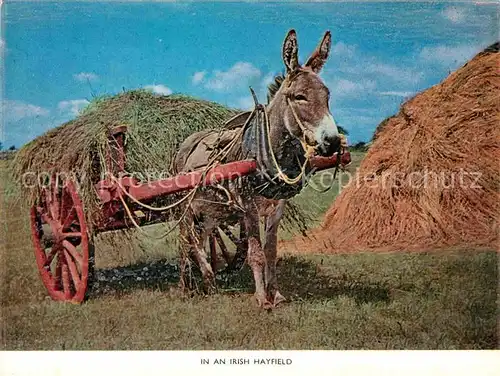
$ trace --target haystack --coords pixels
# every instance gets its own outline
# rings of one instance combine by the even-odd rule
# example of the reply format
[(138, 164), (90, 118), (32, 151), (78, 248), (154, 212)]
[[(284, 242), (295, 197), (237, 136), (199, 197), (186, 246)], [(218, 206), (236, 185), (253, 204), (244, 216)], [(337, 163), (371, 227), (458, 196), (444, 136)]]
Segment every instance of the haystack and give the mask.
[(378, 127), (373, 143), (355, 176), (329, 209), (322, 225), (309, 239), (297, 239), (294, 244), (298, 250), (333, 252), (340, 251), (377, 249), (381, 250), (472, 245), (497, 246), (500, 205), (500, 78), (498, 69), (500, 65), (499, 43), (496, 43), (482, 52), (439, 84), (417, 95), (402, 105), (398, 114), (390, 118)]

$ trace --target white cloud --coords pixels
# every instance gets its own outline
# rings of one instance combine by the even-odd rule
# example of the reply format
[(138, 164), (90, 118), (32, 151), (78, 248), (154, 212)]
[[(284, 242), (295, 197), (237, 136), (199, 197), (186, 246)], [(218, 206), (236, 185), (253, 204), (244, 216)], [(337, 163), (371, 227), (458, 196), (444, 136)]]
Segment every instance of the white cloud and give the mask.
[(200, 72), (195, 72), (192, 78), (192, 82), (195, 86), (196, 85), (200, 83), (204, 80), (206, 73), (206, 71), (198, 71)]
[(341, 57), (345, 57), (352, 58), (355, 54), (356, 50), (356, 46), (348, 45), (342, 42), (338, 42), (332, 47), (330, 55), (332, 56)]
[(356, 115), (358, 109), (356, 108), (349, 114), (342, 115), (337, 112), (341, 112), (336, 110), (333, 114), (337, 123), (349, 131), (348, 138), (351, 144), (359, 141), (367, 141), (370, 139), (374, 129), (377, 125), (383, 119), (377, 114), (371, 116), (367, 114)]
[(402, 81), (412, 83), (417, 83), (422, 79), (423, 75), (421, 72), (416, 72), (410, 69), (400, 68), (396, 66), (388, 64), (382, 63), (372, 63), (366, 65), (362, 67), (366, 73), (373, 74), (381, 75), (392, 79), (396, 81)]
[(410, 63), (405, 63), (401, 60), (383, 61), (376, 57), (365, 53), (355, 45), (349, 45), (342, 42), (339, 42), (332, 47), (332, 58), (337, 58), (336, 69), (327, 69), (324, 74), (325, 80), (332, 93), (333, 103), (338, 104), (337, 98), (342, 100), (351, 99), (358, 99), (367, 98), (367, 94), (375, 94), (376, 90), (381, 91), (385, 90), (383, 95), (389, 95), (389, 88), (392, 95), (416, 91), (424, 76), (424, 72), (421, 66), (412, 65), (417, 59), (413, 58)]
[(50, 111), (42, 107), (27, 103), (19, 101), (9, 100), (4, 100), (2, 110), (5, 121), (10, 121), (14, 122), (23, 119), (28, 118), (48, 116)]
[(355, 115), (347, 118), (345, 118), (344, 122), (349, 129), (354, 129), (359, 126), (361, 125), (372, 124), (376, 125), (378, 121), (378, 118), (372, 116), (358, 115), (360, 116)]
[[(265, 75), (257, 82), (251, 85), (257, 96), (259, 103), (263, 104), (267, 103), (268, 85), (272, 83), (277, 74), (272, 72), (270, 72)], [(229, 102), (229, 105), (232, 107), (245, 110), (250, 110), (254, 108), (254, 101), (248, 89), (247, 91), (248, 95), (236, 98), (236, 99)]]
[(72, 115), (70, 116), (75, 116), (79, 115), (80, 111), (85, 107), (88, 105), (89, 101), (84, 99), (75, 99), (77, 100), (72, 100), (62, 101), (58, 103), (58, 108), (62, 113)]
[(338, 67), (334, 73), (339, 72), (354, 76), (358, 79), (362, 78), (390, 80), (396, 82), (401, 82), (412, 85), (420, 82), (423, 77), (423, 73), (411, 68), (401, 68), (395, 65), (375, 61), (372, 59), (367, 60), (360, 56), (358, 59), (352, 60)]
[(442, 16), (453, 23), (461, 23), (465, 21), (466, 17), (466, 13), (465, 9), (461, 8), (451, 7), (447, 7), (441, 14)]
[(429, 62), (436, 62), (445, 65), (452, 65), (456, 66), (466, 62), (471, 58), (479, 51), (477, 46), (465, 45), (454, 46), (450, 46), (440, 45), (442, 46), (430, 47), (424, 47), (420, 52), (419, 56), (421, 60)]
[(272, 72), (270, 72), (264, 76), (261, 83), (263, 87), (267, 90), (267, 86), (274, 82), (274, 80), (277, 75), (276, 73)]
[(239, 98), (238, 98), (234, 104), (231, 106), (242, 110), (252, 110), (254, 107), (254, 101), (252, 96), (247, 96)]
[(94, 81), (98, 79), (98, 77), (96, 74), (88, 72), (81, 72), (77, 74), (75, 74), (73, 75), (74, 79), (81, 82), (92, 81)]
[(148, 85), (144, 87), (145, 89), (150, 90), (154, 93), (157, 94), (164, 95), (168, 95), (172, 94), (173, 91), (169, 88), (167, 86), (163, 85), (159, 84), (161, 85)]
[(364, 95), (365, 93), (372, 92), (376, 87), (376, 82), (372, 80), (362, 80), (358, 82), (351, 81), (346, 79), (341, 79), (334, 82), (330, 87), (333, 99), (339, 98), (352, 97), (356, 97), (360, 95)]
[(207, 88), (216, 91), (227, 91), (244, 87), (249, 85), (253, 81), (261, 77), (261, 71), (250, 63), (246, 62), (238, 62), (226, 71), (217, 70), (213, 71), (211, 77), (206, 81), (205, 86)]
[(386, 91), (384, 92), (379, 92), (378, 94), (385, 96), (389, 96), (404, 97), (404, 98), (409, 97), (414, 94), (414, 92), (408, 91)]

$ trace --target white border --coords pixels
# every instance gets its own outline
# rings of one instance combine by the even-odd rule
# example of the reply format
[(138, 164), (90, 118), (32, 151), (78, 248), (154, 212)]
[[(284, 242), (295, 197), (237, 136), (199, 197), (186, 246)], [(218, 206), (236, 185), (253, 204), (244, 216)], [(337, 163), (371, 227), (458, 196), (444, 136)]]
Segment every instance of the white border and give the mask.
[[(467, 375), (482, 376), (497, 375), (500, 368), (500, 352), (493, 350), (486, 351), (169, 351), (134, 351), (130, 352), (104, 351), (69, 351), (47, 352), (38, 351), (26, 352), (0, 352), (0, 376), (27, 376), (64, 375), (79, 376), (118, 375), (122, 376), (173, 375), (180, 371), (184, 375), (228, 375), (235, 376), (267, 374), (278, 375), (377, 375), (390, 376), (437, 375), (456, 376)], [(281, 359), (282, 364), (291, 361), (291, 365), (255, 365), (253, 359)], [(229, 361), (233, 359), (249, 359), (250, 365), (230, 365)], [(214, 365), (215, 359), (226, 359), (226, 365)], [(209, 359), (210, 365), (201, 365), (202, 359)]]

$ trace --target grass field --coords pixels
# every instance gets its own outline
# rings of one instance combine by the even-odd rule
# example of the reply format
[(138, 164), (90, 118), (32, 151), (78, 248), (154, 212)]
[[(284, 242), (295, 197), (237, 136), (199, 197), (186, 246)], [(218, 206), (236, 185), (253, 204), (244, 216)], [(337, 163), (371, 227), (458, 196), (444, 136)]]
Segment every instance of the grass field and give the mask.
[[(353, 254), (292, 256), (283, 251), (279, 264), (279, 280), (288, 303), (269, 313), (257, 309), (252, 299), (252, 281), (246, 268), (238, 274), (222, 276), (219, 282), (221, 291), (215, 295), (186, 297), (177, 292), (176, 243), (159, 242), (146, 238), (114, 248), (101, 241), (96, 245), (97, 282), (89, 300), (81, 305), (62, 304), (51, 301), (38, 277), (28, 227), (27, 209), (5, 193), (11, 189), (5, 162), (0, 160), (1, 202), (0, 234), (1, 298), (1, 349), (297, 349), (476, 349), (497, 348), (497, 296), (498, 280), (497, 253), (493, 250), (459, 249), (436, 252), (362, 253)], [(334, 188), (326, 194), (318, 195), (310, 190), (303, 192), (297, 201), (320, 218), (339, 190)], [(359, 164), (362, 154), (355, 154), (355, 164)], [(159, 233), (159, 228), (149, 228), (150, 233)]]

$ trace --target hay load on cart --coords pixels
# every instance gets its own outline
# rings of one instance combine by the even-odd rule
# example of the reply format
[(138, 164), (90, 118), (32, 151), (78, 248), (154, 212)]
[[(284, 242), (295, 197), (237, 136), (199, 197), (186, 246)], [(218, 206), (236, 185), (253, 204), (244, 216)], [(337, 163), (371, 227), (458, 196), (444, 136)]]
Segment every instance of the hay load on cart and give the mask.
[(48, 183), (49, 178), (56, 174), (61, 178), (70, 178), (76, 182), (91, 233), (101, 219), (100, 215), (101, 203), (96, 194), (95, 184), (116, 171), (111, 171), (119, 164), (116, 143), (109, 141), (121, 132), (126, 132), (124, 151), (124, 170), (142, 181), (164, 178), (172, 175), (171, 164), (180, 143), (191, 134), (206, 129), (216, 129), (222, 127), (225, 121), (238, 112), (215, 103), (180, 95), (159, 96), (147, 91), (138, 90), (128, 92), (94, 101), (75, 119), (52, 130), (32, 141), (19, 150), (13, 164), (14, 177), (18, 182), (29, 204), (33, 205), (41, 194), (40, 187)]

